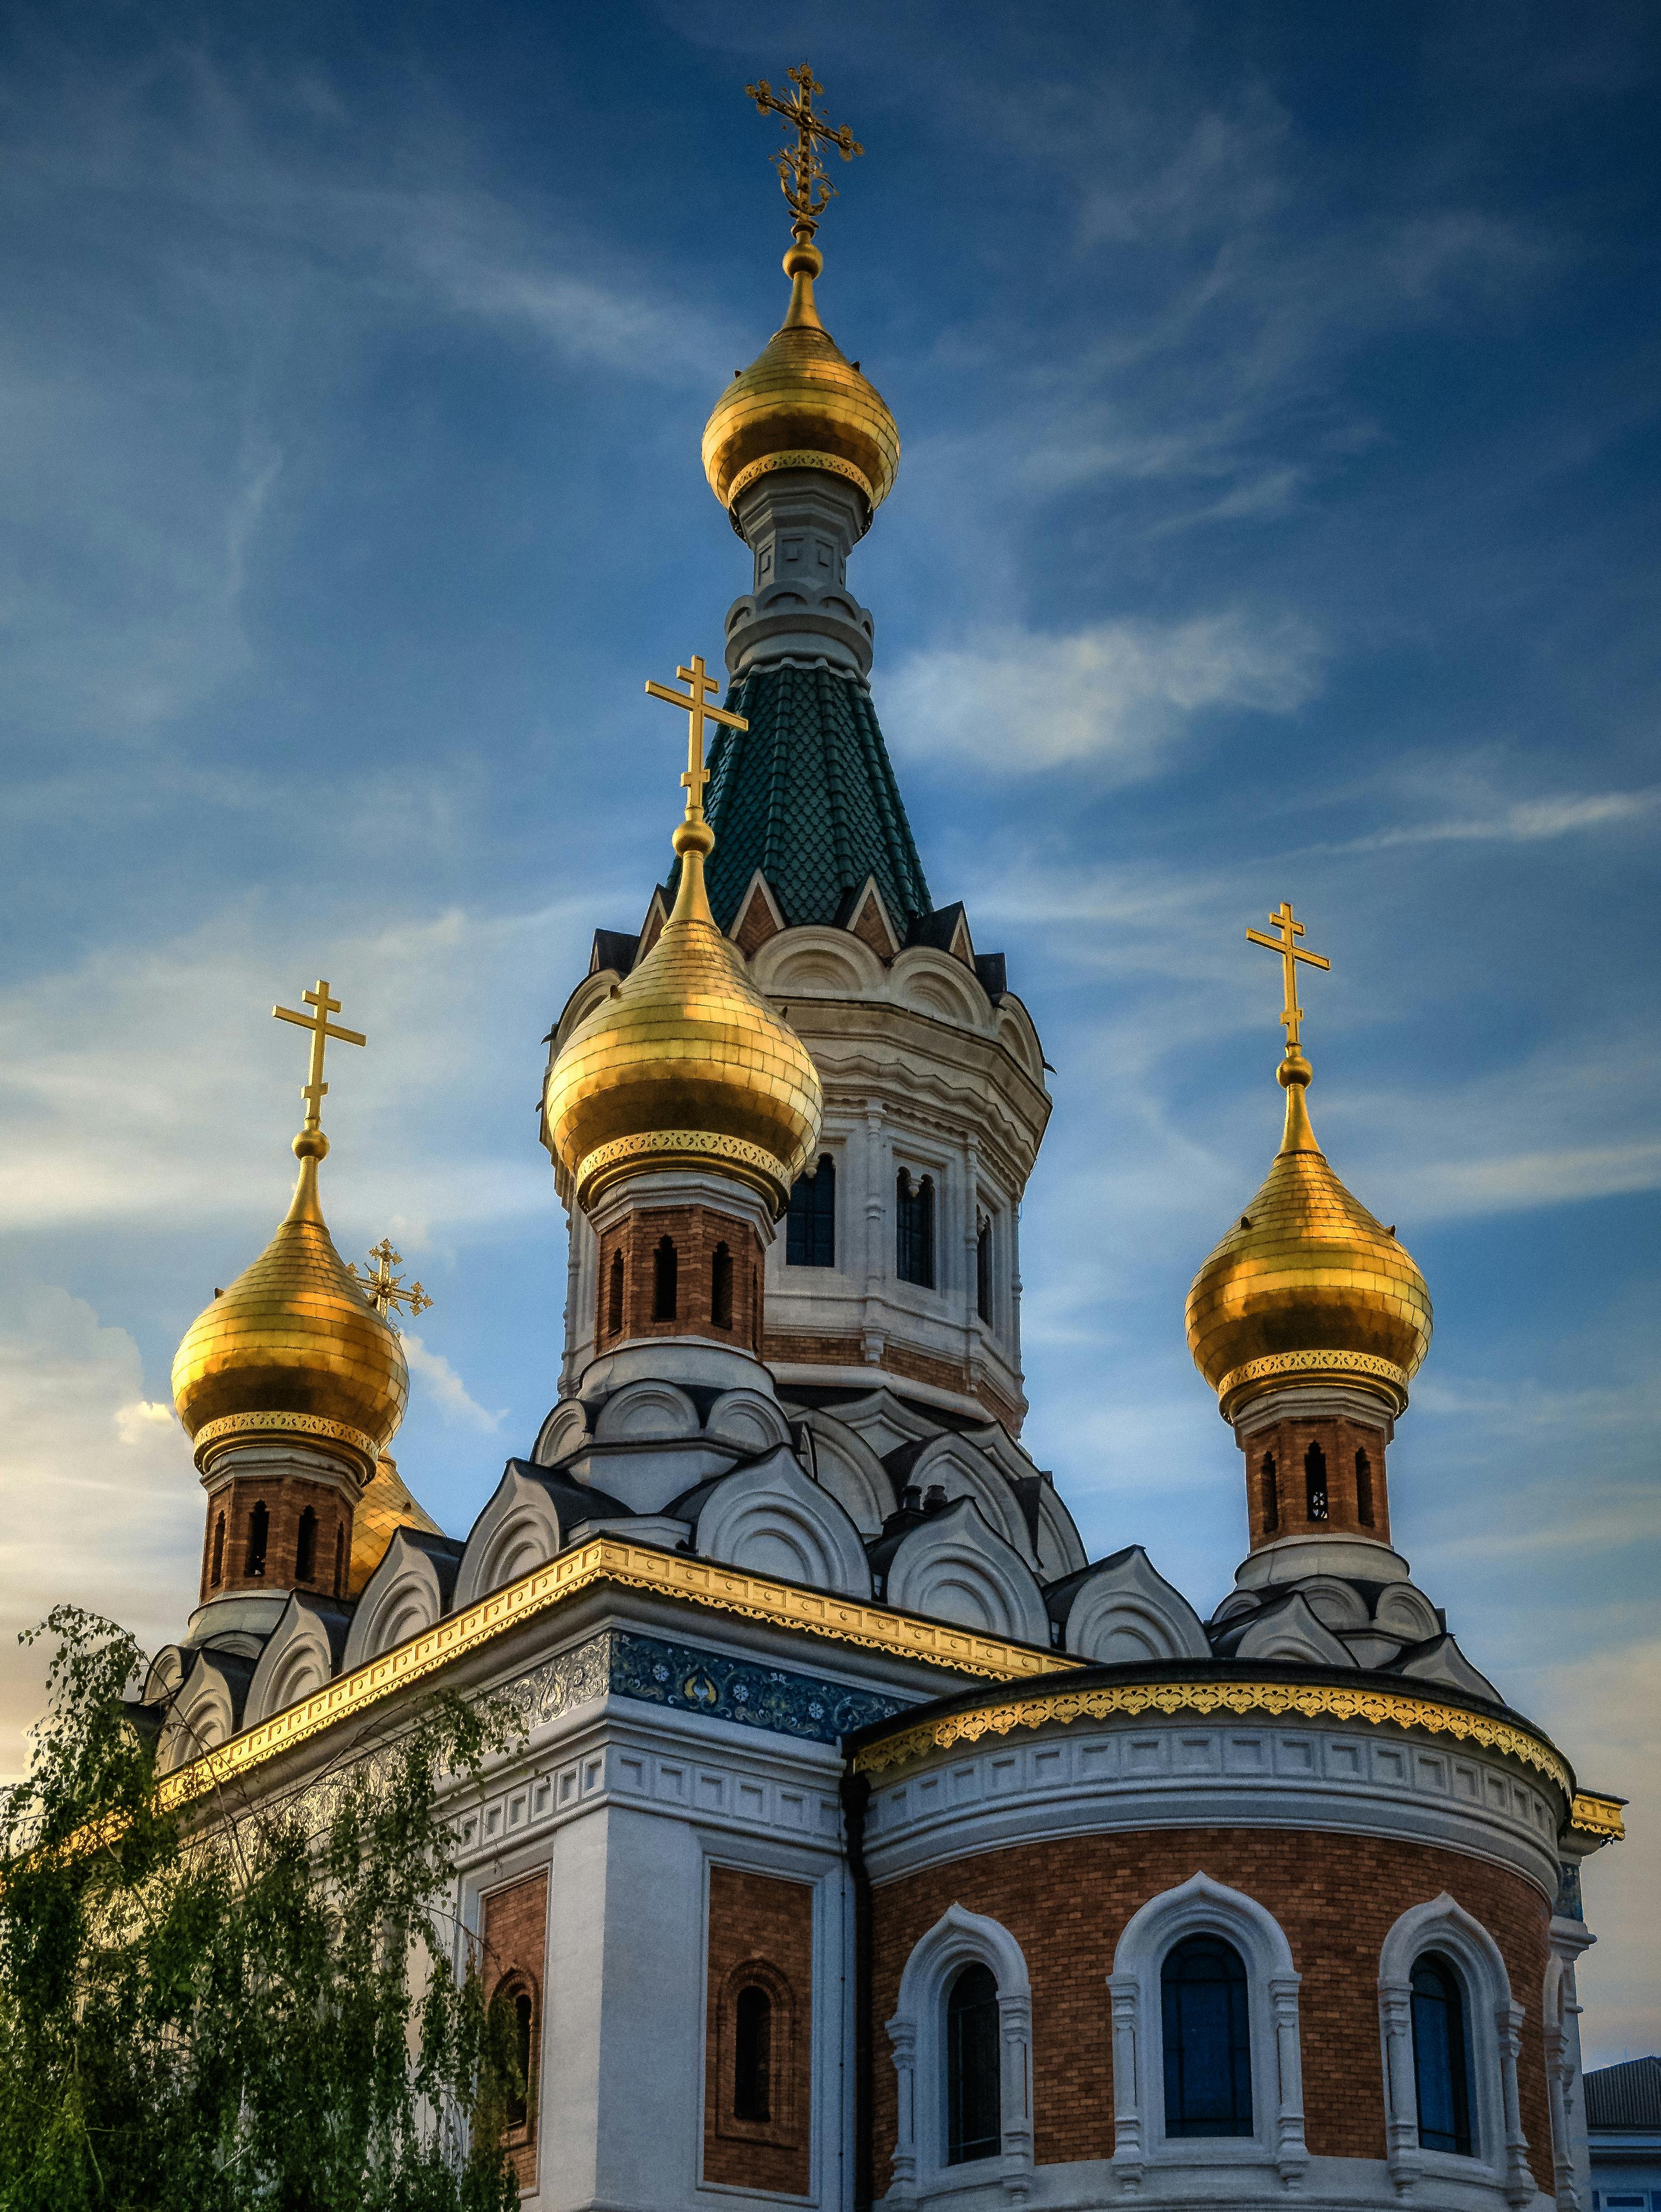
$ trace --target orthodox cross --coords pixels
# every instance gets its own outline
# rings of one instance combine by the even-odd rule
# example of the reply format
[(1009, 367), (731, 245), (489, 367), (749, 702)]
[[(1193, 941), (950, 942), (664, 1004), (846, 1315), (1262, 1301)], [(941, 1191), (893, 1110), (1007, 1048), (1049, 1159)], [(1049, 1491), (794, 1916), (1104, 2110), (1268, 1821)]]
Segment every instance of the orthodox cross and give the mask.
[(303, 993), (304, 1003), (316, 1010), (309, 1014), (274, 1006), (273, 1016), (311, 1030), (312, 1037), (308, 1080), (301, 1093), (306, 1104), (305, 1128), (311, 1131), (320, 1127), (320, 1104), (330, 1086), (322, 1080), (326, 1041), (330, 1039), (361, 1047), (367, 1042), (364, 1035), (330, 1024), (328, 1015), (341, 1011), (341, 1003), (330, 998), (328, 981), (318, 980), (315, 988)]
[(830, 197), (836, 196), (819, 158), (819, 142), (835, 147), (846, 161), (864, 152), (846, 125), (834, 129), (814, 107), (814, 99), (824, 91), (806, 63), (786, 74), (797, 89), (793, 97), (776, 94), (767, 79), (744, 88), (761, 114), (777, 113), (787, 135), (793, 125), (797, 134), (797, 147), (781, 146), (773, 157), (785, 196), (796, 218), (795, 234), (803, 243), (811, 239)]
[(690, 667), (677, 665), (676, 677), (690, 687), (685, 695), (647, 679), (645, 688), (647, 694), (688, 712), (688, 768), (680, 781), (688, 792), (687, 819), (702, 820), (703, 792), (711, 775), (704, 762), (704, 724), (707, 720), (742, 732), (749, 728), (748, 720), (708, 703), (708, 696), (719, 688), (707, 673), (702, 656), (693, 655)]
[(1286, 1030), (1288, 1054), (1299, 1047), (1302, 1011), (1297, 1001), (1296, 963), (1302, 962), (1324, 970), (1331, 970), (1330, 959), (1299, 947), (1294, 940), (1305, 933), (1305, 925), (1295, 919), (1291, 904), (1283, 899), (1279, 908), (1268, 917), (1280, 934), (1271, 937), (1248, 927), (1246, 934), (1249, 940), (1278, 952), (1282, 960), (1284, 973), (1284, 1009), (1281, 1018)]
[(374, 1269), (360, 1272), (355, 1265), (349, 1265), (349, 1272), (366, 1297), (385, 1319), (392, 1310), (407, 1306), (412, 1318), (431, 1307), (433, 1301), (418, 1281), (406, 1287), (393, 1272), (402, 1265), (402, 1256), (385, 1237), (367, 1255)]

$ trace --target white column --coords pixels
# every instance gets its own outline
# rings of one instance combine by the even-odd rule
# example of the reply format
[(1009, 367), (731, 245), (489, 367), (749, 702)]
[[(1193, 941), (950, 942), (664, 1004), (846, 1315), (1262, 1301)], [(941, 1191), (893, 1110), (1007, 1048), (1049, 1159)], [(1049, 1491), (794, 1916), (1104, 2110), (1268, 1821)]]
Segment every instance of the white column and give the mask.
[(1503, 2185), (1507, 2202), (1517, 2208), (1531, 2203), (1537, 2192), (1527, 2158), (1528, 2143), (1522, 2127), (1517, 2069), (1524, 2008), (1513, 2002), (1496, 2006), (1495, 2017), (1500, 2057), (1505, 2140), (1503, 2160)]
[(886, 2023), (896, 2074), (896, 2131), (889, 2196), (906, 2204), (915, 2201), (917, 2183), (916, 2108), (916, 2028), (912, 2021), (897, 2017)]
[(1005, 2194), (1018, 2200), (1031, 2191), (1034, 2156), (1031, 2045), (1031, 1996), (999, 1996), (1001, 2047), (1001, 2174)]
[(1275, 2031), (1278, 2102), (1276, 2133), (1276, 2164), (1282, 2182), (1289, 2190), (1299, 2185), (1308, 2162), (1303, 2108), (1298, 1998), (1300, 1977), (1293, 1974), (1270, 1978), (1269, 1987)]
[(1398, 2193), (1409, 2191), (1420, 2172), (1416, 2094), (1412, 2044), (1410, 1989), (1408, 1982), (1381, 1982), (1379, 1985), (1380, 2022), (1385, 2050), (1385, 2080), (1386, 2094), (1386, 2150), (1389, 2170)]
[(1141, 2188), (1145, 2153), (1144, 2124), (1139, 2075), (1138, 2016), (1141, 1993), (1138, 1977), (1116, 1974), (1108, 1978), (1112, 2014), (1115, 2142), (1112, 2165), (1123, 2189), (1129, 2191)]

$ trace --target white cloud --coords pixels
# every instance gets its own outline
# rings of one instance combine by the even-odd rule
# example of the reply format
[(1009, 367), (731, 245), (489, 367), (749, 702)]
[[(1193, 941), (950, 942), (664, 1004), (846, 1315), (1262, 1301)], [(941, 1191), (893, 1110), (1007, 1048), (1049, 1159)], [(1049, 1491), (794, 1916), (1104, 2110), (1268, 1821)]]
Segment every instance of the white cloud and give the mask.
[(1661, 786), (1644, 789), (1574, 796), (1567, 794), (1511, 804), (1490, 813), (1395, 827), (1351, 842), (1340, 849), (1358, 852), (1441, 842), (1487, 842), (1525, 844), (1645, 817), (1661, 805)]
[(1397, 1206), (1419, 1218), (1446, 1219), (1571, 1202), (1661, 1188), (1661, 1139), (1640, 1139), (1628, 1143), (1594, 1147), (1571, 1146), (1513, 1155), (1409, 1165), (1394, 1175)]
[(491, 1433), (498, 1431), (506, 1410), (491, 1414), (471, 1396), (461, 1377), (445, 1357), (429, 1349), (419, 1335), (406, 1328), (403, 1333), (403, 1342), (409, 1370), (438, 1404), (446, 1419)]
[(936, 648), (912, 655), (891, 680), (887, 718), (903, 744), (914, 752), (970, 759), (979, 768), (1007, 775), (1084, 761), (1124, 781), (1150, 774), (1184, 733), (1190, 718), (1209, 708), (1230, 708), (1284, 714), (1304, 704), (1319, 689), (1321, 650), (1312, 631), (1294, 617), (1259, 623), (1238, 610), (1165, 625), (1133, 618), (1106, 622), (1064, 637), (1011, 630), (992, 634), (984, 646)]
[(24, 1731), (39, 1714), (46, 1656), (40, 1647), (21, 1650), (15, 1638), (59, 1602), (72, 1602), (120, 1620), (152, 1649), (179, 1632), (195, 1599), (203, 1522), (202, 1494), (187, 1442), (167, 1407), (144, 1400), (139, 1348), (125, 1330), (103, 1326), (94, 1308), (59, 1287), (15, 1283), (0, 1296), (0, 1775), (21, 1773), (26, 1759)]

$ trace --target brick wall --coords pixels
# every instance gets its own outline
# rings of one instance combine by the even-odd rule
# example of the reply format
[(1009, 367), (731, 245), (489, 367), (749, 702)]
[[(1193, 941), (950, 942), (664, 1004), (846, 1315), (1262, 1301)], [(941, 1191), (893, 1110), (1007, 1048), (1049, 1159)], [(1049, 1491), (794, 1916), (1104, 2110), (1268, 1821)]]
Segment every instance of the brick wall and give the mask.
[[(1254, 1548), (1288, 1534), (1351, 1533), (1389, 1541), (1389, 1519), (1385, 1466), (1385, 1430), (1341, 1418), (1298, 1419), (1288, 1417), (1238, 1440), (1246, 1456), (1251, 1546)], [(1306, 1455), (1312, 1444), (1318, 1445), (1326, 1462), (1328, 1517), (1324, 1521), (1308, 1518)], [(1355, 1455), (1365, 1450), (1371, 1472), (1372, 1521), (1362, 1522), (1358, 1504)], [(1279, 1525), (1270, 1525), (1264, 1475), (1264, 1459), (1271, 1453), (1275, 1459)]]
[(764, 1357), (769, 1364), (837, 1365), (868, 1369), (875, 1389), (885, 1376), (922, 1382), (978, 1400), (988, 1415), (1014, 1437), (1020, 1436), (1021, 1412), (981, 1376), (973, 1376), (962, 1363), (887, 1341), (881, 1363), (866, 1363), (859, 1335), (832, 1333), (768, 1330), (764, 1339)]
[[(641, 1208), (605, 1231), (600, 1241), (596, 1318), (597, 1342), (601, 1348), (625, 1338), (697, 1336), (759, 1353), (762, 1340), (762, 1246), (751, 1224), (710, 1206)], [(667, 1237), (676, 1251), (676, 1311), (673, 1320), (654, 1320), (657, 1248)], [(715, 1255), (723, 1245), (731, 1263), (730, 1323), (718, 1324), (712, 1315)], [(613, 1260), (620, 1255), (623, 1262), (621, 1328), (613, 1328)]]
[[(238, 1476), (209, 1494), (200, 1585), (202, 1601), (231, 1591), (299, 1587), (325, 1595), (336, 1595), (336, 1530), (343, 1531), (339, 1549), (343, 1576), (350, 1556), (352, 1510), (347, 1500), (336, 1486), (294, 1474), (276, 1477)], [(255, 1506), (264, 1503), (269, 1516), (264, 1573), (251, 1575), (246, 1571)], [(296, 1565), (302, 1515), (309, 1508), (317, 1517), (312, 1573), (301, 1583), (297, 1577)], [(216, 1528), (222, 1513), (225, 1522), (222, 1575), (216, 1583), (212, 1573)]]
[(1385, 2154), (1384, 2088), (1377, 1996), (1379, 1957), (1386, 1933), (1403, 1911), (1446, 1892), (1487, 1928), (1503, 1953), (1515, 2001), (1527, 2008), (1519, 2069), (1524, 2126), (1537, 2185), (1550, 2190), (1552, 2166), (1540, 2003), (1547, 1958), (1548, 1905), (1522, 1877), (1435, 1847), (1324, 1833), (1226, 1827), (1066, 1838), (976, 1856), (882, 1885), (872, 1901), (873, 1993), (870, 2027), (876, 2049), (875, 2141), (878, 2191), (884, 2186), (895, 2139), (895, 2079), (882, 2026), (895, 2011), (900, 1973), (912, 1948), (953, 1902), (1000, 1922), (1022, 1947), (1032, 1983), (1035, 2156), (1040, 2164), (1110, 2157), (1113, 2149), (1112, 2058), (1107, 1978), (1120, 1932), (1139, 1906), (1200, 1871), (1252, 1897), (1273, 1914), (1287, 1935), (1302, 1984), (1300, 1994), (1307, 2142), (1313, 2155), (1382, 2160)]
[(546, 1952), (547, 1875), (541, 1872), (489, 1893), (483, 1901), (482, 1931), (484, 1944), (483, 1971), (487, 2003), (493, 2002), (506, 1982), (511, 1993), (526, 1990), (532, 2002), (531, 2042), (532, 2064), (524, 2124), (510, 2130), (508, 2139), (511, 2160), (523, 2191), (536, 2187), (537, 2114), (540, 2084), (536, 2078), (543, 2033), (543, 2007)]
[[(807, 1884), (712, 1864), (710, 1881), (705, 2072), (704, 2179), (708, 2182), (797, 2196), (807, 2194), (810, 2180), (813, 1889)], [(767, 1990), (773, 2004), (770, 2112), (767, 2122), (739, 2119), (735, 2113), (734, 2015), (738, 1991), (752, 1981)]]

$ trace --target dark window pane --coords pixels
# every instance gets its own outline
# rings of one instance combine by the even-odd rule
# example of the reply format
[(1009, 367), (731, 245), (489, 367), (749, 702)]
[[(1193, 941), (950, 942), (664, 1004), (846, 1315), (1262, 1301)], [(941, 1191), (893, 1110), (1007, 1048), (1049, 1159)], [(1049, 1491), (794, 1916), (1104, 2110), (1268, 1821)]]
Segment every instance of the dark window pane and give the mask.
[(997, 2154), (1001, 2142), (999, 2070), (999, 2018), (997, 1983), (988, 1966), (977, 1962), (962, 1969), (952, 1984), (947, 2001), (947, 2163), (964, 2163)]
[(934, 1188), (931, 1178), (925, 1176), (916, 1182), (903, 1168), (896, 1177), (896, 1272), (901, 1280), (932, 1289), (935, 1283), (934, 1234)]
[(711, 1320), (713, 1326), (729, 1329), (732, 1324), (733, 1305), (733, 1262), (728, 1246), (723, 1242), (716, 1247), (712, 1260), (711, 1302)]
[(835, 1172), (834, 1160), (827, 1155), (821, 1155), (814, 1171), (799, 1177), (791, 1190), (786, 1224), (786, 1264), (790, 1266), (829, 1267), (835, 1266)]
[(754, 1984), (739, 1990), (735, 2007), (734, 2117), (749, 2122), (766, 2123), (771, 2119), (772, 2025), (773, 2005), (767, 1991)]
[(1327, 1469), (1324, 1454), (1318, 1443), (1312, 1443), (1305, 1455), (1306, 1496), (1306, 1516), (1311, 1522), (1328, 1520)]
[(1413, 2039), (1419, 2135), (1422, 2147), (1464, 2155), (1472, 2154), (1469, 2091), (1469, 2055), (1463, 1993), (1457, 1978), (1445, 1960), (1430, 1955), (1418, 1960), (1411, 1978)]
[(676, 1249), (670, 1238), (664, 1237), (654, 1250), (654, 1279), (653, 1321), (674, 1321), (677, 1316), (677, 1291), (678, 1261)]
[(992, 1318), (991, 1224), (990, 1218), (982, 1218), (977, 1234), (976, 1267), (977, 1313), (982, 1321), (990, 1323)]
[(262, 1500), (254, 1505), (250, 1520), (245, 1569), (248, 1577), (259, 1577), (264, 1574), (269, 1534), (269, 1515), (267, 1507)]
[(301, 1514), (297, 1532), (295, 1577), (297, 1581), (309, 1582), (314, 1577), (318, 1527), (317, 1514), (312, 1507), (306, 1507)]
[(625, 1279), (623, 1255), (621, 1250), (614, 1254), (610, 1264), (608, 1291), (607, 1333), (611, 1336), (622, 1332)]
[(1355, 1465), (1358, 1518), (1363, 1526), (1373, 1527), (1374, 1521), (1372, 1474), (1368, 1455), (1364, 1449), (1358, 1449), (1355, 1456)]
[(1251, 2068), (1246, 1977), (1243, 1962), (1233, 1947), (1217, 1937), (1193, 1936), (1167, 1954), (1161, 1974), (1167, 2134), (1170, 2136), (1249, 2136), (1252, 2132)]

